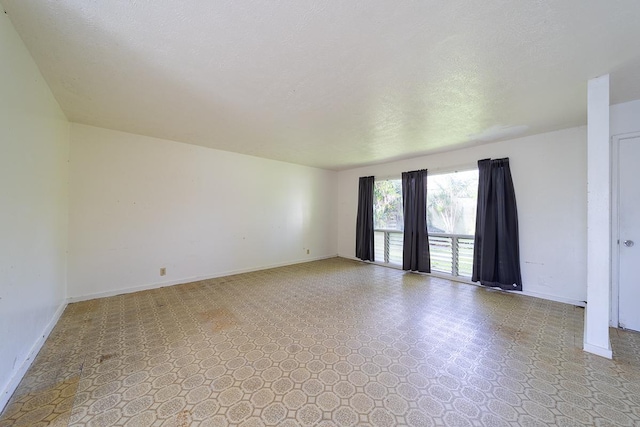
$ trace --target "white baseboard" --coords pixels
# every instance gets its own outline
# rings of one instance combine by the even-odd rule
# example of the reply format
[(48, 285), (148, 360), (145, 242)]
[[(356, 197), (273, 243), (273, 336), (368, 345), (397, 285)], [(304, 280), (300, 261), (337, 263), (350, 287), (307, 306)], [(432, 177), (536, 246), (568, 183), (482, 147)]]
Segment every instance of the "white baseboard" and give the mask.
[(591, 353), (608, 359), (612, 359), (613, 354), (611, 348), (605, 348), (584, 342), (583, 345), (583, 351)]
[(71, 303), (131, 293), (181, 284), (194, 282), (245, 273), (281, 267), (333, 258), (337, 257), (337, 254), (314, 257), (310, 257), (293, 261), (244, 269), (232, 270), (216, 273), (210, 275), (186, 277), (179, 279), (142, 285), (138, 285), (121, 288), (116, 290), (69, 297), (67, 301)]
[(523, 291), (521, 292), (511, 291), (507, 291), (515, 294), (519, 294), (533, 297), (548, 300), (567, 304), (581, 307), (585, 307), (586, 305), (584, 301), (581, 301), (562, 297), (534, 292)]
[(9, 381), (0, 394), (0, 412), (2, 412), (12, 396), (27, 371), (53, 329), (63, 313), (67, 305), (66, 300), (58, 308), (49, 322), (45, 327), (42, 333), (34, 343), (28, 353), (26, 358), (21, 362), (19, 368), (13, 372)]
[[(577, 306), (584, 307), (586, 306), (585, 302), (568, 298), (534, 292), (530, 292), (525, 290), (526, 291), (502, 291), (515, 294), (516, 295), (523, 295), (548, 300), (567, 304)], [(465, 278), (449, 276), (445, 274), (433, 273), (417, 273), (427, 276), (435, 277), (476, 286), (484, 287)], [(363, 261), (355, 257), (340, 255), (338, 255), (339, 257), (379, 266), (401, 270), (400, 266), (389, 265), (373, 262)], [(485, 288), (488, 289), (494, 289), (498, 292), (499, 288)]]

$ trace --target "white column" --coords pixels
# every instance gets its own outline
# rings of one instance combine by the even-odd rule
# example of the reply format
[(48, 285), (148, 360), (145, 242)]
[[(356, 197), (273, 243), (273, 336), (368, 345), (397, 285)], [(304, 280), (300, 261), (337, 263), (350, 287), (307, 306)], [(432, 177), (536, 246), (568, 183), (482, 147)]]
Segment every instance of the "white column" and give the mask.
[(613, 357), (609, 337), (611, 286), (611, 212), (610, 201), (611, 197), (609, 109), (609, 74), (588, 81), (588, 89), (587, 192), (587, 307), (585, 313), (584, 350), (608, 358)]

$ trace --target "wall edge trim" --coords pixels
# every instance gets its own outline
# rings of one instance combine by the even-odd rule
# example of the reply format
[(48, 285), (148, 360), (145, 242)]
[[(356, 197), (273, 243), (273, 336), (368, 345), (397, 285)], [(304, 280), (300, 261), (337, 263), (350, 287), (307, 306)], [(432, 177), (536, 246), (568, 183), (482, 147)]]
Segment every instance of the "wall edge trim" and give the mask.
[(272, 264), (258, 267), (225, 271), (208, 275), (198, 276), (191, 276), (173, 280), (140, 285), (129, 286), (116, 290), (69, 297), (67, 300), (68, 303), (72, 303), (120, 295), (182, 284), (240, 274), (299, 264), (327, 259), (338, 257), (336, 253), (331, 255), (327, 255), (302, 259), (280, 263)]
[[(455, 282), (467, 284), (480, 287), (484, 289), (493, 290), (499, 292), (504, 292), (516, 295), (520, 295), (542, 299), (567, 304), (582, 307), (586, 306), (585, 301), (576, 300), (569, 298), (533, 292), (523, 291), (501, 291), (496, 288), (487, 288), (462, 277), (451, 277), (443, 274), (433, 273), (428, 274), (426, 273), (417, 273), (429, 277), (441, 278)], [(339, 254), (338, 257), (383, 267), (396, 269), (402, 271), (400, 267), (383, 265), (379, 263), (362, 261), (358, 258)]]
[(0, 391), (0, 413), (4, 410), (7, 404), (15, 392), (17, 388), (27, 371), (30, 367), (66, 308), (68, 304), (66, 300), (60, 304), (50, 320), (45, 327), (40, 335), (33, 344), (25, 359), (21, 361), (20, 366), (13, 371), (9, 380), (4, 389)]
[(613, 355), (612, 349), (610, 348), (605, 348), (584, 342), (583, 345), (583, 350), (586, 352), (600, 356), (608, 359), (612, 359)]

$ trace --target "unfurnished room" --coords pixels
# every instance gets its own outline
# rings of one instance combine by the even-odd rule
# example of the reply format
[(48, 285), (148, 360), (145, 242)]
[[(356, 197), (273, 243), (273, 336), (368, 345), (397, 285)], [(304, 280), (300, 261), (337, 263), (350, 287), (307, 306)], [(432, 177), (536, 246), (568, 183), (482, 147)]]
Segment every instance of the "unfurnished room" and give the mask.
[(479, 427), (548, 426), (640, 426), (640, 24), (640, 2), (635, 0), (339, 1), (214, 1), (0, 0), (0, 426), (352, 426)]

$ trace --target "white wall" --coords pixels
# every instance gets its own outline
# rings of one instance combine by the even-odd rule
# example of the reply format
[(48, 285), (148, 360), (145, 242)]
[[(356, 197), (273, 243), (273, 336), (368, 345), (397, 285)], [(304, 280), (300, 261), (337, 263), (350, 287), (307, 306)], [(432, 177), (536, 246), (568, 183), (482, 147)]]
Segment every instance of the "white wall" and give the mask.
[(640, 100), (636, 100), (629, 102), (613, 105), (610, 108), (610, 130), (611, 136), (640, 131)]
[(610, 125), (609, 74), (588, 80), (588, 107), (587, 204), (587, 308), (585, 312), (584, 333), (584, 350), (608, 358), (612, 357), (609, 335), (611, 280), (611, 193)]
[[(176, 283), (316, 259), (336, 255), (336, 172), (302, 166), (82, 125), (73, 124), (71, 134), (70, 179), (70, 229), (69, 296), (78, 299), (118, 293), (123, 291)], [(158, 275), (161, 267), (168, 268), (165, 278)]]
[(372, 175), (381, 177), (400, 176), (401, 172), (425, 168), (434, 173), (438, 170), (454, 169), (462, 165), (474, 166), (479, 159), (509, 157), (516, 193), (519, 218), (521, 265), (524, 293), (551, 299), (573, 303), (578, 303), (586, 300), (586, 127), (580, 127), (449, 152), (339, 172), (338, 177), (339, 198), (338, 207), (338, 252), (340, 256), (354, 257), (358, 183), (358, 177)]
[(67, 223), (67, 164), (69, 145), (69, 125), (27, 50), (15, 31), (6, 14), (0, 12), (0, 411), (4, 406), (47, 335), (64, 308), (66, 273)]

